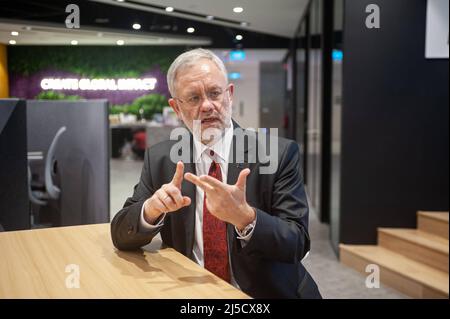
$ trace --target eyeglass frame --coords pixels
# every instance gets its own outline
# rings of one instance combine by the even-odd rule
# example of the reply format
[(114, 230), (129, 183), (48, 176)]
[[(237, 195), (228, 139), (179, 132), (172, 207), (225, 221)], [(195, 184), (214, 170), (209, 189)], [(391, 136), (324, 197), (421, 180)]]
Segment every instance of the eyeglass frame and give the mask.
[[(181, 99), (177, 97), (173, 97), (174, 100), (177, 100), (183, 104), (185, 103), (191, 107), (194, 108), (199, 106), (203, 100), (203, 96), (202, 99), (197, 105), (194, 106), (190, 105), (189, 104), (188, 100), (190, 99), (184, 101)], [(226, 94), (224, 93), (230, 90), (231, 86), (229, 83), (225, 89), (221, 89), (224, 90), (219, 94)], [(212, 101), (210, 97), (206, 96), (209, 101), (213, 103), (218, 101)]]

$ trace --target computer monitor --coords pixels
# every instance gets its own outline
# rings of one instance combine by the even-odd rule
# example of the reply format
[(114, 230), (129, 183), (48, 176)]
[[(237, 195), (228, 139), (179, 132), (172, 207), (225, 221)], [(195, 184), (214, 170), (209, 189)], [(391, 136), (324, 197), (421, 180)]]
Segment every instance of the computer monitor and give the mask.
[(26, 109), (25, 100), (13, 99), (0, 99), (0, 231), (7, 231), (29, 229), (30, 225), (29, 205), (27, 183), (27, 140)]
[(108, 102), (103, 100), (61, 101), (27, 100), (28, 161), (31, 175), (30, 181), (32, 198), (32, 227), (41, 227), (64, 226), (109, 222), (109, 135)]

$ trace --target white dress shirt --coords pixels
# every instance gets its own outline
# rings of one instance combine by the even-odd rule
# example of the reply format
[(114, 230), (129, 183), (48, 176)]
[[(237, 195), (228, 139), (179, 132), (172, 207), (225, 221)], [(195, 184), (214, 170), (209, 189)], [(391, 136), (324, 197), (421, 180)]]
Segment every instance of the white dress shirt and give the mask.
[[(223, 137), (211, 146), (205, 145), (194, 137), (194, 148), (193, 157), (196, 169), (197, 176), (208, 175), (211, 164), (213, 160), (220, 165), (223, 183), (227, 183), (228, 162), (233, 136), (233, 123), (225, 130)], [(193, 248), (193, 257), (197, 264), (204, 267), (203, 238), (203, 213), (204, 193), (202, 189), (196, 186), (195, 228), (195, 236)], [(256, 218), (252, 224), (253, 227), (248, 234), (244, 235), (235, 227), (236, 233), (238, 234), (237, 238), (239, 239), (243, 247), (250, 239), (253, 233), (256, 223)], [(145, 229), (154, 229), (163, 225), (165, 214), (156, 225), (152, 225), (146, 222), (144, 218), (144, 204), (141, 211), (141, 226)], [(228, 246), (231, 282), (235, 287), (239, 287), (234, 278), (231, 265), (230, 252), (230, 240), (228, 240)], [(211, 149), (214, 153), (212, 156)]]

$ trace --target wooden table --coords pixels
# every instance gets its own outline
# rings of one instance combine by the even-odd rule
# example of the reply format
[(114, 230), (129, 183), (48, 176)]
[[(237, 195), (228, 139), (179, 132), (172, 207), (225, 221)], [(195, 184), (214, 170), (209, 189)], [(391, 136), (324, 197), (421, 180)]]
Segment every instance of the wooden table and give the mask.
[(249, 298), (247, 295), (209, 272), (173, 249), (153, 249), (130, 252), (118, 251), (112, 244), (109, 224), (90, 225), (9, 232), (0, 233), (0, 298)]

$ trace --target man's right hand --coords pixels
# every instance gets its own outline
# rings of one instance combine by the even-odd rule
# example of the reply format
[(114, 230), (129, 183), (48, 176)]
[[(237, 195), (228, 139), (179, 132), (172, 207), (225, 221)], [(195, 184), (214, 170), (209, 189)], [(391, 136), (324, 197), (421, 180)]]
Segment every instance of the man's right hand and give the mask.
[(152, 195), (144, 204), (144, 217), (145, 221), (152, 225), (153, 225), (160, 216), (165, 213), (176, 211), (191, 204), (191, 200), (188, 196), (183, 196), (181, 192), (181, 184), (183, 179), (184, 165), (180, 160), (177, 164), (175, 173), (171, 182), (167, 184), (165, 184)]

